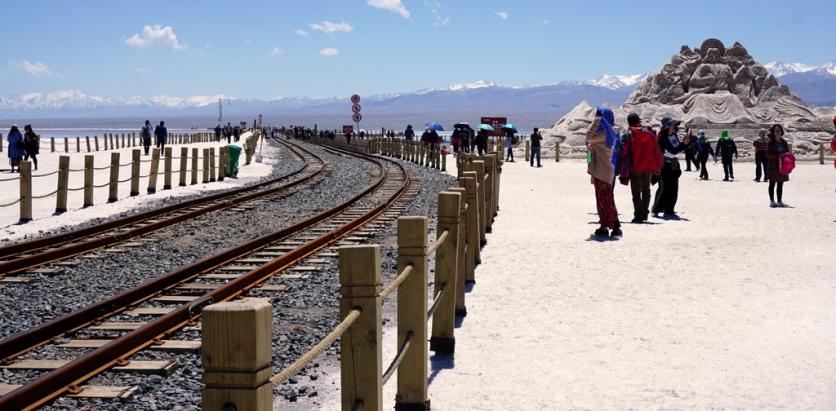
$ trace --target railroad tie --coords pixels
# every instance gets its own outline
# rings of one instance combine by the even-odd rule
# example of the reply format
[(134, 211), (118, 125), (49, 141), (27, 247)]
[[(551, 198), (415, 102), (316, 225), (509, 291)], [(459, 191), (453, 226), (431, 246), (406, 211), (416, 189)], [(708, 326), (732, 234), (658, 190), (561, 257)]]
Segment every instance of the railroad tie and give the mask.
[[(66, 395), (71, 398), (93, 398), (116, 399), (128, 399), (138, 390), (139, 386), (111, 386), (89, 385), (83, 385), (79, 387), (80, 391), (76, 393), (70, 393)], [(4, 395), (22, 386), (19, 384), (0, 384), (0, 396)]]
[[(150, 374), (157, 374), (168, 375), (174, 370), (176, 363), (171, 360), (131, 360), (125, 365), (119, 366), (115, 366), (109, 371), (120, 372), (136, 372)], [(5, 369), (34, 370), (47, 371), (56, 369), (64, 366), (73, 360), (38, 360), (28, 359), (2, 366), (0, 368)]]

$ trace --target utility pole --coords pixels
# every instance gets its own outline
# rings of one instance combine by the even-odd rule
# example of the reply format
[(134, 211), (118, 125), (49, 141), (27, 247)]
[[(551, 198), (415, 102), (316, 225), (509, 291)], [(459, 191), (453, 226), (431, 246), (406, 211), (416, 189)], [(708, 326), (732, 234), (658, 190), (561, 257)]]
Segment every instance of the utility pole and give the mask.
[[(222, 107), (223, 107), (222, 101), (225, 99), (219, 97), (218, 102), (219, 115), (218, 120), (219, 124), (223, 124), (223, 111)], [(227, 106), (231, 104), (230, 99), (226, 99)]]

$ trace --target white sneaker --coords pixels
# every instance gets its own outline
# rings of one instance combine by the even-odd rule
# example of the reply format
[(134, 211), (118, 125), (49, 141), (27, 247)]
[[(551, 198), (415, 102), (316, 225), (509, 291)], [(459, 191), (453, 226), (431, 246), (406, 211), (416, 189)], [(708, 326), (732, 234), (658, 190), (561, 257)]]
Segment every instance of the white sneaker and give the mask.
[(771, 208), (775, 208), (779, 206), (778, 205), (776, 202), (772, 201), (770, 201), (770, 206)]

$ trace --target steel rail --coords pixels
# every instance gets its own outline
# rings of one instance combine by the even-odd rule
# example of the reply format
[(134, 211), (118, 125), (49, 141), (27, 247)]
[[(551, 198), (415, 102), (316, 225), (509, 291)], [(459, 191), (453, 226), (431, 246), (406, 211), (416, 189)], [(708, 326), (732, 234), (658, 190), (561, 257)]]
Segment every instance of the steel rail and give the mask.
[[(192, 322), (204, 305), (231, 299), (241, 294), (303, 258), (347, 235), (353, 230), (380, 215), (402, 196), (409, 186), (410, 180), (403, 166), (391, 160), (382, 159), (398, 166), (404, 176), (403, 184), (387, 200), (355, 219), (247, 273), (204, 295), (192, 303), (178, 308), (57, 369), (50, 372), (0, 398), (0, 409), (32, 409), (50, 401), (64, 392), (114, 365), (118, 360), (125, 360), (131, 355), (152, 344), (154, 339), (171, 333)], [(42, 344), (50, 339), (101, 318), (102, 309), (109, 307), (111, 313), (118, 312), (140, 299), (134, 297), (143, 290), (146, 298), (174, 285), (178, 278), (181, 282), (198, 276), (201, 272), (229, 261), (242, 254), (261, 247), (340, 213), (384, 185), (387, 174), (381, 171), (381, 178), (374, 184), (353, 198), (321, 214), (275, 233), (270, 234), (205, 259), (191, 266), (147, 282), (134, 289), (80, 310), (0, 342), (0, 358), (9, 359), (8, 353), (27, 351), (26, 343)], [(372, 159), (380, 158), (360, 154), (348, 153)], [(375, 162), (383, 170), (382, 164)]]
[[(195, 199), (152, 210), (68, 233), (15, 244), (0, 249), (0, 257), (10, 256), (14, 253), (29, 252), (34, 248), (46, 250), (39, 253), (23, 256), (0, 263), (0, 276), (23, 271), (39, 265), (85, 253), (97, 248), (108, 246), (214, 211), (239, 205), (241, 203), (278, 193), (307, 182), (307, 178), (300, 179), (269, 189), (241, 196), (237, 195), (260, 188), (297, 175), (311, 166), (307, 161), (304, 166), (290, 173), (269, 181), (215, 195)], [(122, 227), (153, 219), (153, 223), (130, 228), (122, 231), (107, 233)], [(199, 208), (166, 217), (165, 215), (192, 207)], [(318, 175), (325, 171), (325, 167), (320, 167), (310, 178)], [(310, 153), (321, 162), (322, 159)], [(56, 247), (55, 241), (61, 243)]]

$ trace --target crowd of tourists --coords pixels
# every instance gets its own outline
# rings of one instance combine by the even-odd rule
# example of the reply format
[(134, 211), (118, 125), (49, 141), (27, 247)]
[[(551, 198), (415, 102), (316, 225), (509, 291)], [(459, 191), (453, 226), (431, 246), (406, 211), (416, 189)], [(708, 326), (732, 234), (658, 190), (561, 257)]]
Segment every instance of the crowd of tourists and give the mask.
[[(679, 180), (682, 174), (678, 154), (685, 153), (686, 171), (691, 171), (692, 162), (702, 180), (709, 180), (706, 163), (710, 155), (716, 163), (719, 156), (723, 166), (725, 182), (734, 180), (734, 161), (738, 156), (737, 146), (727, 129), (722, 130), (716, 149), (712, 149), (704, 130), (699, 130), (695, 136), (688, 128), (680, 138), (680, 121), (670, 117), (663, 118), (658, 132), (651, 127), (643, 125), (638, 114), (632, 113), (627, 116), (628, 128), (623, 134), (618, 132), (613, 113), (609, 108), (599, 107), (586, 134), (588, 149), (587, 162), (595, 192), (600, 227), (594, 232), (595, 236), (619, 237), (623, 235), (613, 196), (615, 181), (630, 185), (634, 212), (632, 222), (638, 224), (648, 221), (649, 216), (673, 220), (679, 219), (676, 209), (679, 190)], [(753, 144), (755, 152), (756, 181), (768, 181), (769, 207), (789, 207), (783, 200), (783, 187), (795, 165), (795, 160), (781, 124), (774, 124), (767, 130), (763, 130)], [(658, 184), (655, 195), (651, 202), (651, 187)], [(836, 151), (836, 135), (831, 142), (831, 149)]]

